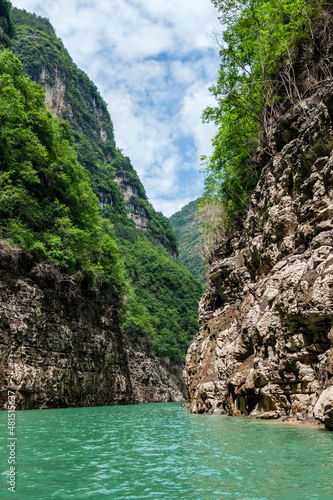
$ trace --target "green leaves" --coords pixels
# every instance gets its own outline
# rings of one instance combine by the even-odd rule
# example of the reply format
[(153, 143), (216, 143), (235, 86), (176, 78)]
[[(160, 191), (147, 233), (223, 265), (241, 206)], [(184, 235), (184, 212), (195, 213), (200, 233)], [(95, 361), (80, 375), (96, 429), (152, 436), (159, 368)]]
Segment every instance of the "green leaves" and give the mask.
[(122, 265), (119, 261), (117, 248), (112, 238), (112, 228), (101, 220), (96, 196), (93, 192), (87, 174), (77, 160), (76, 152), (70, 143), (71, 136), (68, 124), (52, 118), (44, 103), (44, 92), (23, 73), (20, 62), (8, 49), (0, 53), (0, 236), (33, 252), (37, 258), (50, 259), (71, 273), (80, 272), (88, 276), (92, 287), (100, 286), (104, 283), (118, 289), (124, 285), (125, 279)]
[(11, 7), (11, 3), (7, 0), (0, 0), (0, 45), (2, 44), (6, 47), (10, 47), (11, 43), (10, 38), (14, 35), (15, 31), (11, 19), (10, 15)]
[[(203, 114), (203, 121), (212, 121), (219, 127), (213, 142), (214, 148), (213, 154), (204, 165), (207, 175), (205, 196), (217, 196), (224, 207), (226, 217), (230, 220), (236, 220), (246, 209), (248, 200), (256, 184), (259, 173), (255, 164), (252, 160), (259, 145), (265, 153), (274, 154), (275, 146), (271, 139), (270, 129), (279, 117), (279, 97), (292, 100), (299, 99), (300, 94), (296, 80), (293, 65), (298, 51), (302, 52), (304, 44), (315, 44), (316, 17), (326, 3), (310, 0), (213, 0), (213, 4), (218, 8), (221, 22), (224, 26), (224, 33), (219, 41), (221, 49), (221, 64), (218, 81), (211, 91), (217, 101), (217, 106), (206, 108)], [(228, 229), (234, 228), (232, 223)]]
[(128, 317), (123, 328), (132, 335), (142, 335), (153, 338), (155, 353), (161, 356), (168, 356), (175, 360), (184, 359), (189, 344), (198, 329), (197, 312), (197, 302), (202, 294), (202, 287), (186, 268), (170, 257), (163, 247), (155, 245), (146, 239), (142, 231), (133, 229), (136, 233), (136, 239), (131, 241), (118, 237), (117, 242), (133, 285), (128, 294)]

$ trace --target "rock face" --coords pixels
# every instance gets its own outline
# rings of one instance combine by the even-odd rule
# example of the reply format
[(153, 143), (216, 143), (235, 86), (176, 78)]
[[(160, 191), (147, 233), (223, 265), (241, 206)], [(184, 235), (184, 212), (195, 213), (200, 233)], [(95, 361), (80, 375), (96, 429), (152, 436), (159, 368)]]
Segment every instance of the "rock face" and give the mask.
[(188, 395), (182, 375), (184, 364), (171, 361), (169, 358), (161, 358), (154, 355), (151, 344), (144, 339), (137, 338), (135, 339), (125, 338), (125, 348), (128, 355), (129, 364), (129, 368), (134, 396), (139, 403), (150, 402), (180, 402), (188, 399)]
[(134, 223), (136, 228), (146, 230), (148, 227), (149, 222), (149, 218), (147, 212), (144, 207), (137, 202), (141, 199), (138, 191), (136, 187), (132, 185), (130, 181), (125, 174), (121, 176), (117, 176), (114, 180), (120, 188), (122, 192), (124, 199), (126, 203), (126, 207), (128, 212), (127, 215)]
[(72, 276), (61, 273), (52, 263), (35, 263), (29, 255), (21, 251), (0, 246), (0, 409), (6, 409), (8, 388), (16, 392), (16, 406), (18, 410), (29, 409), (130, 404), (139, 402), (180, 401), (185, 400), (185, 388), (181, 381), (182, 366), (172, 365), (169, 361), (155, 357), (142, 340), (124, 339), (120, 331), (115, 298), (108, 293), (102, 293), (97, 297), (85, 290), (84, 283), (80, 283)]
[(1, 395), (1, 408), (5, 408), (8, 387), (16, 392), (17, 409), (48, 408), (75, 406), (89, 406), (130, 403), (135, 402), (128, 367), (126, 353), (123, 348), (121, 335), (114, 305), (114, 297), (103, 294), (97, 299), (84, 290), (73, 277), (61, 273), (51, 264), (44, 263), (35, 265), (29, 255), (2, 246), (0, 257), (0, 337), (2, 361), (0, 365)]
[(200, 329), (187, 354), (185, 376), (191, 399), (191, 411), (195, 413), (224, 413), (237, 416), (248, 415), (264, 418), (293, 417), (301, 420), (314, 416), (333, 429), (332, 411), (333, 405), (333, 226), (332, 222), (333, 212), (333, 87), (321, 89), (299, 107), (287, 111), (276, 131), (275, 137), (278, 153), (264, 163), (259, 181), (252, 198), (243, 229), (230, 237), (217, 248), (210, 269), (208, 288), (200, 303)]

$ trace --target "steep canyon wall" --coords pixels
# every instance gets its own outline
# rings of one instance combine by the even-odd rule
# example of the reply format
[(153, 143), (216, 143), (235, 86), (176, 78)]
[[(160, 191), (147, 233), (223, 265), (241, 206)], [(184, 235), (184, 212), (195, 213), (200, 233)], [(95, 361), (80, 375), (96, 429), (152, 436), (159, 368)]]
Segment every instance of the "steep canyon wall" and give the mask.
[(135, 401), (132, 388), (126, 353), (123, 347), (115, 305), (115, 297), (103, 292), (98, 298), (84, 289), (84, 285), (72, 276), (62, 273), (51, 263), (35, 263), (28, 253), (2, 246), (0, 252), (0, 340), (2, 361), (0, 365), (1, 395), (1, 408), (4, 408), (7, 400), (7, 388), (16, 391), (17, 409), (50, 408), (74, 406), (89, 406), (130, 403)]
[(47, 408), (93, 406), (155, 402), (182, 401), (186, 399), (186, 390), (181, 377), (182, 365), (154, 355), (151, 346), (144, 339), (125, 337), (121, 334), (116, 298), (105, 290), (96, 295), (85, 288), (85, 284), (74, 277), (61, 272), (51, 262), (36, 263), (28, 253), (2, 245), (0, 251), (0, 409), (6, 409), (8, 388), (16, 392), (16, 406), (18, 410)]
[(239, 416), (248, 415), (259, 418), (296, 418), (300, 420), (314, 417), (333, 429), (333, 226), (332, 222), (333, 210), (333, 86), (319, 89), (312, 97), (299, 103), (284, 115), (275, 131), (275, 139), (278, 151), (272, 158), (265, 160), (258, 184), (253, 194), (242, 230), (225, 240), (215, 251), (210, 270), (208, 288), (200, 303), (200, 318), (201, 328), (188, 351), (185, 376), (190, 394), (192, 412), (224, 414)]

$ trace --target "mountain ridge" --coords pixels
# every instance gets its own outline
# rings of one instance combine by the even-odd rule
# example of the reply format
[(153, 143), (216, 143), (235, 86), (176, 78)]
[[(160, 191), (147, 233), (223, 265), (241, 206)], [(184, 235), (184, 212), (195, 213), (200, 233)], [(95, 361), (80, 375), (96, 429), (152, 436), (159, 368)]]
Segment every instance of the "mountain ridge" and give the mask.
[[(168, 221), (161, 213), (156, 212), (149, 202), (144, 188), (128, 157), (123, 155), (121, 151), (116, 147), (113, 130), (113, 125), (106, 105), (96, 87), (82, 70), (78, 69), (60, 40), (56, 37), (54, 29), (48, 20), (19, 9), (12, 8), (12, 19), (16, 28), (16, 37), (12, 41), (12, 48), (23, 64), (24, 71), (31, 76), (32, 80), (44, 87), (46, 92), (46, 104), (52, 114), (60, 119), (69, 121), (72, 127), (79, 161), (86, 169), (91, 176), (93, 187), (108, 217), (114, 206), (118, 212), (125, 213), (118, 192), (118, 186), (125, 197), (126, 215), (133, 220), (136, 226), (145, 229), (150, 236), (164, 246), (173, 256), (177, 256), (176, 240)], [(102, 162), (107, 181), (102, 184), (95, 174), (96, 161)], [(93, 145), (94, 151), (90, 151), (86, 139)], [(127, 189), (131, 186), (131, 195)]]
[(190, 202), (177, 212), (168, 218), (178, 239), (179, 251), (179, 259), (200, 282), (205, 284), (206, 280), (205, 273), (205, 265), (202, 248), (203, 232), (200, 219), (198, 216), (198, 205), (200, 198)]
[[(4, 389), (10, 385), (17, 393), (18, 409), (152, 401), (178, 401), (186, 398), (186, 390), (181, 379), (181, 368), (187, 347), (197, 328), (197, 301), (202, 293), (201, 285), (177, 260), (176, 238), (167, 219), (153, 209), (147, 198), (144, 188), (130, 161), (115, 145), (112, 123), (105, 104), (95, 86), (83, 72), (76, 67), (48, 21), (33, 14), (13, 9), (13, 24), (16, 33), (1, 37), (20, 58), (21, 62), (8, 50), (0, 52), (0, 80), (1, 114), (9, 119), (0, 122), (0, 166), (2, 186), (0, 195), (6, 203), (1, 205), (0, 231), (5, 250), (0, 254), (0, 278), (4, 289), (0, 335), (8, 358), (0, 364), (0, 374)], [(80, 297), (87, 310), (54, 318), (51, 336), (47, 336), (48, 295), (54, 293), (59, 311), (68, 309), (64, 302)], [(120, 368), (108, 396), (105, 384), (99, 385), (100, 377), (113, 372), (113, 363)], [(80, 315), (92, 308), (95, 299), (96, 309), (90, 320), (99, 324), (95, 330)], [(16, 324), (10, 308), (21, 296), (24, 301), (19, 311), (20, 320)], [(53, 355), (58, 336), (61, 341), (59, 370)], [(88, 359), (90, 355), (98, 361), (98, 377)], [(91, 353), (84, 344), (91, 329)], [(73, 360), (69, 353), (73, 341), (76, 345)], [(29, 200), (26, 210), (20, 210), (24, 200)], [(99, 297), (105, 301), (106, 308), (99, 307)], [(96, 391), (96, 397), (88, 399), (91, 390)], [(35, 356), (25, 356), (29, 349), (35, 352)], [(14, 147), (10, 150), (8, 141), (13, 139)], [(41, 378), (40, 362), (45, 369)], [(1, 391), (4, 406), (6, 392)], [(39, 83), (30, 82), (26, 74)], [(46, 86), (44, 95), (39, 84)], [(11, 4), (5, 0), (0, 0), (0, 4)], [(44, 107), (44, 97), (50, 111)], [(86, 381), (80, 389), (82, 377)], [(110, 354), (106, 360), (104, 351)]]

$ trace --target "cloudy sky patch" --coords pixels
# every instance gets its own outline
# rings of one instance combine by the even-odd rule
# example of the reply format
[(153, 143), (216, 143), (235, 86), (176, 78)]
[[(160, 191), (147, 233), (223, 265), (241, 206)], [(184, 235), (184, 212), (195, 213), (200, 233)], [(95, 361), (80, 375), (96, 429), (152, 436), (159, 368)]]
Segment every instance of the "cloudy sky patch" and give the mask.
[(210, 155), (214, 126), (201, 123), (201, 115), (204, 108), (215, 103), (207, 88), (216, 81), (219, 64), (218, 48), (211, 44), (211, 34), (219, 28), (217, 13), (209, 0), (86, 0), (55, 0), (51, 1), (29, 0), (12, 0), (13, 6), (48, 17), (75, 62), (94, 82), (107, 103), (114, 124), (116, 143), (131, 160), (145, 187), (148, 197), (156, 209), (169, 216), (190, 201), (200, 196), (203, 188), (203, 176), (200, 172), (200, 155)]

